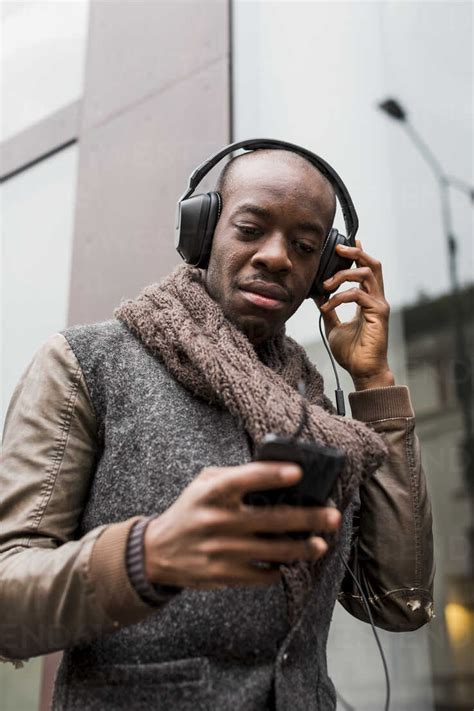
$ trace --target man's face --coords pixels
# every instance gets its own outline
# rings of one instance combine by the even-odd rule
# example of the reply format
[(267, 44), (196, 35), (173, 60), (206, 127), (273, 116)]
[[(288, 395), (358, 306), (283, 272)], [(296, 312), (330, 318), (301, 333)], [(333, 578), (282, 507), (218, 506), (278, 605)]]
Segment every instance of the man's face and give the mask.
[(206, 287), (211, 296), (220, 303), (227, 317), (243, 331), (255, 345), (273, 336), (297, 309), (307, 295), (317, 272), (323, 243), (332, 223), (334, 212), (334, 193), (327, 181), (301, 157), (278, 151), (243, 155), (232, 169), (232, 180), (223, 197), (223, 209), (214, 234), (212, 250), (206, 276)]

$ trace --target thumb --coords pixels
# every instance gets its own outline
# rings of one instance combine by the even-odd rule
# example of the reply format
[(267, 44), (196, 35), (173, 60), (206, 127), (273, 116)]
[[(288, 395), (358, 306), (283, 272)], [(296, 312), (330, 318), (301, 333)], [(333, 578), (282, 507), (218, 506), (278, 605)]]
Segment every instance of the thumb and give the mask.
[(327, 313), (321, 312), (323, 319), (325, 330), (326, 337), (329, 338), (329, 336), (334, 327), (338, 326), (341, 323), (335, 311), (333, 310)]
[(332, 310), (328, 312), (321, 311), (320, 307), (327, 301), (329, 297), (323, 296), (317, 296), (313, 298), (313, 300), (317, 306), (323, 319), (325, 330), (326, 337), (328, 337), (333, 328), (339, 324), (340, 322), (335, 310)]

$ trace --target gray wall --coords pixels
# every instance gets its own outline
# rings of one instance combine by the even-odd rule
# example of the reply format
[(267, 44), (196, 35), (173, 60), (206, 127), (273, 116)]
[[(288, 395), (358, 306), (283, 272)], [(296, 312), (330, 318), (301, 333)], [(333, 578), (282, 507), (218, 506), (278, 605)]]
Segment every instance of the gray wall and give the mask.
[(183, 192), (189, 172), (209, 154), (229, 141), (229, 10), (226, 0), (163, 2), (99, 2), (91, 4), (88, 48), (79, 140), (80, 150), (68, 320), (70, 324), (109, 318), (122, 298), (135, 296), (144, 285), (158, 280), (180, 262), (174, 247), (174, 214), (177, 197)]

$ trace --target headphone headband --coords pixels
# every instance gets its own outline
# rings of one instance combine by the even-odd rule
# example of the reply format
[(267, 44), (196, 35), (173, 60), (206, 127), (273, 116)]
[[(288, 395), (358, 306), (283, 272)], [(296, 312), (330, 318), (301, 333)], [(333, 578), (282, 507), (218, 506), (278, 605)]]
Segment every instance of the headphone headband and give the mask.
[(213, 155), (196, 168), (189, 178), (188, 188), (178, 202), (176, 216), (176, 249), (186, 263), (206, 270), (211, 255), (214, 232), (220, 216), (221, 208), (221, 199), (218, 192), (214, 191), (193, 195), (196, 188), (203, 178), (221, 159), (239, 149), (251, 150), (266, 149), (287, 150), (303, 157), (324, 175), (333, 187), (342, 209), (347, 237), (339, 233), (337, 229), (331, 227), (322, 246), (318, 270), (306, 298), (330, 294), (323, 285), (326, 279), (343, 269), (350, 269), (353, 260), (340, 255), (335, 251), (338, 244), (354, 247), (358, 224), (358, 218), (348, 190), (337, 173), (326, 161), (303, 147), (284, 141), (269, 139), (248, 139), (230, 144)]
[(330, 182), (340, 202), (347, 233), (348, 243), (355, 244), (355, 235), (358, 229), (358, 218), (350, 195), (343, 181), (337, 173), (325, 160), (301, 146), (284, 141), (273, 139), (248, 139), (232, 143), (211, 156), (196, 168), (189, 178), (188, 188), (179, 200), (179, 204), (190, 196), (207, 173), (226, 156), (239, 149), (251, 150), (266, 149), (288, 150), (305, 158), (315, 166)]

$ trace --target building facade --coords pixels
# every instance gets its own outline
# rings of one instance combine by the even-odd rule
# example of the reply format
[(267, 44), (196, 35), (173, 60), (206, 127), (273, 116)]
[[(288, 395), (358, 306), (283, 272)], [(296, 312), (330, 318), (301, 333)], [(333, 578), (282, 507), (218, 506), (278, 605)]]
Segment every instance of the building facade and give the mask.
[[(14, 386), (37, 348), (51, 334), (69, 325), (108, 319), (117, 304), (168, 273), (180, 262), (174, 247), (174, 207), (192, 169), (224, 144), (247, 137), (282, 138), (305, 146), (332, 162), (348, 186), (359, 213), (363, 247), (383, 262), (387, 298), (391, 304), (390, 361), (398, 382), (410, 384), (434, 509), (437, 568), (434, 621), (415, 633), (381, 633), (391, 675), (393, 708), (420, 711), (455, 711), (472, 707), (473, 577), (469, 567), (471, 500), (468, 466), (461, 455), (466, 417), (459, 396), (459, 381), (468, 364), (455, 368), (457, 355), (445, 242), (439, 213), (437, 185), (401, 131), (376, 110), (377, 102), (393, 92), (403, 98), (449, 172), (471, 180), (472, 75), (469, 58), (472, 36), (471, 3), (356, 3), (201, 0), (168, 0), (44, 2), (3, 2), (1, 169), (2, 233), (2, 422)], [(330, 670), (342, 708), (381, 709), (385, 692), (382, 666), (370, 627), (352, 618), (339, 605), (334, 617), (328, 651)], [(21, 670), (0, 663), (0, 707), (4, 711), (47, 710), (58, 654), (31, 660)], [(472, 353), (472, 208), (464, 196), (452, 193), (465, 339)], [(329, 396), (334, 378), (317, 332), (317, 311), (308, 301), (291, 320), (287, 331), (303, 343), (323, 374)], [(215, 172), (201, 185), (203, 190), (212, 188)], [(350, 379), (342, 373), (346, 394), (351, 388)], [(350, 318), (351, 306), (341, 312)]]

